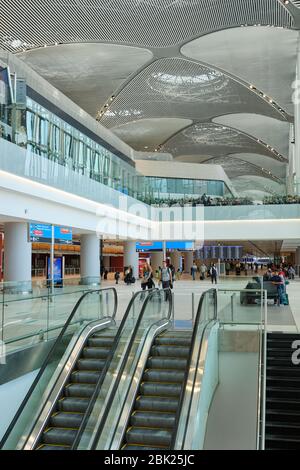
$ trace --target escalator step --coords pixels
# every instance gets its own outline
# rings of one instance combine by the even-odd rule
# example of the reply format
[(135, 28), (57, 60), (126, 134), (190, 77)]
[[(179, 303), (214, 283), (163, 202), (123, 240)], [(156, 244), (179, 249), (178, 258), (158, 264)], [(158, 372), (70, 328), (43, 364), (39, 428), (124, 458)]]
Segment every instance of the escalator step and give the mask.
[(69, 397), (91, 397), (93, 394), (95, 389), (95, 385), (89, 384), (69, 384), (69, 385), (65, 387), (65, 395)]
[(151, 411), (172, 412), (176, 412), (178, 407), (178, 399), (170, 397), (150, 396), (152, 397), (143, 396), (139, 395), (135, 402), (135, 409), (143, 411)]
[(44, 451), (42, 450), (49, 451), (64, 451), (72, 449), (70, 448), (72, 447), (68, 446), (52, 445), (46, 444), (42, 444), (35, 450)]
[(166, 369), (185, 370), (187, 366), (187, 359), (181, 358), (154, 356), (155, 357), (150, 356), (147, 362), (147, 367), (149, 368), (160, 369)]
[(272, 366), (267, 366), (267, 377), (285, 377), (289, 378), (298, 377), (300, 380), (300, 368), (297, 366), (286, 368), (288, 367)]
[(125, 444), (122, 448), (122, 450), (143, 450), (148, 451), (161, 450), (168, 449), (168, 447), (154, 447), (139, 445)]
[(59, 411), (70, 412), (75, 412), (84, 413), (87, 409), (90, 400), (88, 398), (84, 398), (74, 397), (75, 398), (64, 397), (58, 401), (58, 409)]
[(114, 337), (103, 337), (99, 336), (97, 337), (93, 337), (89, 338), (87, 343), (89, 347), (102, 347), (106, 348), (108, 347), (112, 347), (112, 346), (114, 342)]
[(187, 337), (191, 338), (193, 333), (192, 330), (179, 330), (175, 329), (177, 330), (168, 330), (160, 334), (158, 337)]
[(172, 431), (163, 429), (146, 428), (130, 427), (126, 433), (126, 440), (128, 444), (138, 444), (154, 446), (169, 446), (171, 442), (172, 436)]
[(50, 444), (66, 445), (70, 445), (71, 446), (75, 439), (77, 433), (77, 429), (52, 428), (49, 428), (43, 433), (42, 438), (43, 443)]
[(161, 337), (157, 337), (155, 340), (154, 344), (157, 345), (164, 345), (185, 346), (189, 347), (191, 343), (191, 337), (169, 337), (163, 336)]
[(295, 409), (287, 410), (272, 409), (268, 409), (266, 412), (266, 421), (267, 423), (271, 423), (273, 422), (278, 423), (280, 422), (292, 424), (293, 423), (300, 423), (300, 411), (296, 411)]
[(281, 387), (269, 386), (266, 391), (266, 395), (267, 397), (280, 398), (284, 398), (299, 399), (300, 401), (300, 390), (290, 387), (285, 386)]
[(85, 358), (91, 358), (98, 359), (96, 358), (105, 359), (108, 357), (110, 350), (111, 349), (105, 348), (85, 347), (83, 350), (82, 356)]
[(130, 420), (130, 424), (135, 427), (168, 428), (172, 429), (175, 425), (176, 413), (169, 413), (147, 412), (143, 412), (135, 411), (131, 416)]
[(292, 388), (296, 388), (300, 389), (300, 376), (298, 377), (275, 377), (271, 375), (267, 375), (267, 386), (274, 387), (279, 387), (286, 388), (284, 387)]
[(179, 383), (183, 382), (185, 375), (185, 371), (167, 370), (148, 369), (144, 371), (143, 379), (144, 381), (157, 382)]
[(87, 359), (81, 358), (77, 361), (76, 368), (79, 370), (83, 370), (96, 371), (96, 370), (100, 371), (104, 368), (106, 360), (102, 359), (91, 359), (93, 358)]
[(179, 397), (181, 393), (182, 385), (180, 384), (170, 384), (160, 383), (146, 382), (142, 382), (140, 388), (140, 392), (142, 395), (149, 396), (156, 396), (175, 397)]
[(267, 411), (272, 408), (273, 410), (278, 409), (283, 411), (286, 410), (295, 410), (300, 411), (300, 399), (294, 399), (282, 397), (268, 397), (268, 395), (266, 401), (267, 407)]
[(157, 346), (153, 345), (151, 349), (151, 355), (154, 356), (163, 356), (184, 358), (188, 358), (189, 354), (189, 349), (188, 347), (178, 346)]
[(49, 426), (52, 427), (74, 428), (79, 428), (83, 419), (84, 415), (83, 413), (77, 413), (61, 412), (57, 412), (51, 416)]
[(101, 374), (101, 372), (93, 371), (74, 371), (71, 375), (71, 382), (74, 383), (78, 383), (95, 384), (97, 383)]

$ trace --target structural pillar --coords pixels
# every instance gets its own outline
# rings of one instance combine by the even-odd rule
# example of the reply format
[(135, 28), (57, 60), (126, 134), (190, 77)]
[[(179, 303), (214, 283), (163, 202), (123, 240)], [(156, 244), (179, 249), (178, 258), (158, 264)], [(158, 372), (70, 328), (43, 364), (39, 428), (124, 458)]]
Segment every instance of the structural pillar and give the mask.
[(300, 266), (300, 247), (298, 247), (295, 254), (295, 264), (298, 266)]
[(154, 272), (160, 267), (162, 268), (163, 266), (163, 252), (153, 252), (155, 253), (151, 253), (151, 266)]
[(100, 273), (100, 241), (96, 234), (89, 234), (80, 236), (81, 246), (80, 262), (81, 282), (82, 285), (99, 285), (101, 280)]
[(170, 254), (171, 259), (171, 262), (175, 269), (175, 272), (177, 272), (180, 267), (180, 263), (181, 253), (179, 251), (175, 251)]
[(32, 273), (32, 248), (31, 244), (28, 240), (28, 227), (27, 223), (4, 223), (4, 281), (11, 284), (6, 288), (15, 292), (30, 292), (32, 289), (31, 279)]
[(136, 241), (126, 241), (124, 245), (124, 268), (127, 267), (131, 266), (133, 271), (133, 275), (137, 280), (139, 277), (139, 255), (137, 251), (136, 250)]
[(193, 265), (194, 257), (194, 253), (191, 251), (187, 252), (185, 252), (184, 257), (185, 272), (189, 274), (191, 274), (191, 269)]

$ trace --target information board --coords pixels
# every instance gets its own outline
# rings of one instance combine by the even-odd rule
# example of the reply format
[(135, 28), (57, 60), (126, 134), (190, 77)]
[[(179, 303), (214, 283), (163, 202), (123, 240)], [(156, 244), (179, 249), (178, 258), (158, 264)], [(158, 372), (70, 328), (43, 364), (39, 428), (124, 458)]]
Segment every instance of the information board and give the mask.
[[(30, 242), (46, 243), (51, 244), (52, 240), (52, 225), (36, 224), (29, 224), (29, 238)], [(72, 244), (72, 229), (66, 227), (54, 226), (54, 240), (55, 244)]]

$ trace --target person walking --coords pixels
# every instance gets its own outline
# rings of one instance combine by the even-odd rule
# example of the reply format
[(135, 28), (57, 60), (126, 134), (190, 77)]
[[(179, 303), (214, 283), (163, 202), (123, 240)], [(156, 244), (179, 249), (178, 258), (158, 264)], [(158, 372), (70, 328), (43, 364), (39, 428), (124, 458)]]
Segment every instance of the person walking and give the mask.
[(226, 276), (229, 276), (231, 268), (230, 262), (228, 260), (225, 265)]
[(215, 264), (214, 263), (211, 267), (210, 272), (212, 284), (215, 282), (215, 284), (217, 284), (218, 272), (217, 268)]
[(153, 279), (152, 281), (153, 271), (151, 267), (147, 261), (145, 261), (142, 271), (142, 274), (141, 287), (144, 292), (148, 286), (148, 290), (152, 289), (154, 284)]
[[(170, 267), (168, 267), (166, 261), (164, 261), (163, 264), (163, 266), (160, 272), (160, 277), (159, 284), (162, 285), (162, 289), (168, 289), (173, 288), (172, 275), (172, 273)], [(168, 295), (166, 295), (166, 300), (168, 300)]]
[(194, 261), (192, 268), (192, 276), (194, 282), (196, 278), (196, 275), (198, 268), (195, 262)]
[(202, 281), (205, 280), (205, 276), (207, 271), (207, 268), (205, 264), (203, 262), (202, 265), (200, 267), (200, 278)]

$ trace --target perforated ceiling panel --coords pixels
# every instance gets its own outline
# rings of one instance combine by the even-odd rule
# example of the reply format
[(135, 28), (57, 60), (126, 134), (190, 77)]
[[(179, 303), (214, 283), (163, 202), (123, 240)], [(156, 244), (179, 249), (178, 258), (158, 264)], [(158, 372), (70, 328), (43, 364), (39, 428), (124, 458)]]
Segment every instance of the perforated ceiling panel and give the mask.
[(298, 8), (300, 9), (300, 0), (291, 0), (294, 5)]
[(247, 135), (227, 126), (223, 126), (212, 123), (199, 123), (185, 129), (171, 139), (162, 147), (162, 151), (172, 153), (174, 157), (185, 155), (207, 155), (222, 156), (237, 153), (255, 153), (273, 157), (273, 154), (266, 148)]
[(259, 167), (255, 165), (237, 158), (229, 157), (217, 157), (209, 160), (205, 163), (221, 165), (227, 174), (230, 179), (236, 178), (242, 175), (244, 176), (246, 175), (257, 176), (272, 180), (276, 182), (280, 182), (279, 178), (274, 177), (271, 172), (265, 172)]
[(0, 0), (0, 6), (1, 16), (5, 18), (5, 23), (1, 25), (1, 33), (0, 44), (5, 48), (13, 52), (58, 43), (98, 41), (131, 44), (137, 44), (147, 47), (165, 47), (181, 43), (191, 38), (213, 31), (244, 24), (269, 24), (278, 26), (289, 27), (293, 26), (293, 20), (286, 8), (277, 0), (90, 0)]
[(100, 121), (108, 128), (117, 127), (131, 121), (135, 121), (139, 119), (161, 117), (173, 117), (206, 121), (211, 118), (225, 114), (244, 112), (250, 112), (265, 115), (279, 119), (283, 119), (282, 115), (265, 101), (237, 82), (217, 70), (203, 66), (190, 60), (177, 58), (169, 58), (155, 61), (129, 82), (123, 91), (114, 101)]

